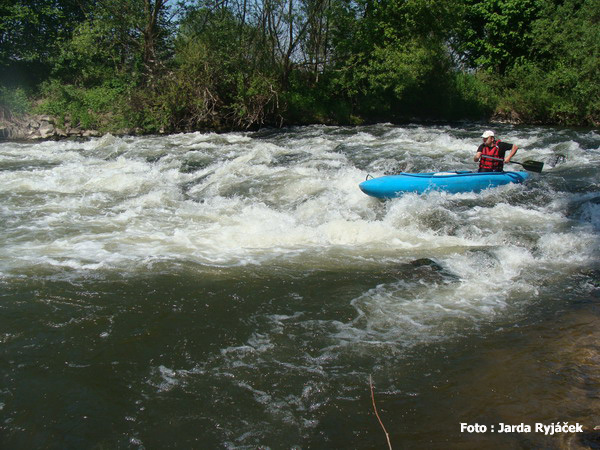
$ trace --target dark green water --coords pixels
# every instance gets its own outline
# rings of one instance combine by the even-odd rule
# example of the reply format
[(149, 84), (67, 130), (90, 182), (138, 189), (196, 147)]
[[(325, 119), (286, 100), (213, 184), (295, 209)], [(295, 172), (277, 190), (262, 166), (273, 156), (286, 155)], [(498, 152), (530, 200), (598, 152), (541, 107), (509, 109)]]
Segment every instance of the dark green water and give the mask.
[[(368, 172), (377, 175), (397, 164), (416, 171), (468, 168), (479, 127), (397, 127), (384, 125), (352, 129), (309, 127), (274, 134), (192, 135), (136, 139), (105, 138), (85, 143), (1, 144), (0, 149), (2, 248), (0, 288), (1, 339), (0, 448), (387, 448), (386, 438), (374, 414), (369, 381), (372, 376), (376, 404), (394, 448), (595, 448), (599, 443), (594, 427), (600, 425), (600, 367), (599, 322), (600, 138), (596, 133), (543, 129), (502, 129), (508, 140), (522, 140), (532, 159), (542, 160), (557, 153), (568, 154), (566, 162), (520, 186), (509, 186), (478, 194), (411, 196), (383, 203), (364, 196), (355, 186)], [(491, 426), (567, 422), (585, 427), (582, 433), (490, 432)], [(460, 423), (487, 425), (486, 433), (462, 433)]]

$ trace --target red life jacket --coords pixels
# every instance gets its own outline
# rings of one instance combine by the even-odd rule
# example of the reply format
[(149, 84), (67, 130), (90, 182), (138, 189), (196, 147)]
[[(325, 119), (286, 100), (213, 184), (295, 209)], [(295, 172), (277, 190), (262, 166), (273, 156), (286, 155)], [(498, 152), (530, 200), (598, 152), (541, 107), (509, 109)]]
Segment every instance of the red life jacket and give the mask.
[(482, 151), (482, 157), (480, 158), (479, 165), (480, 170), (483, 169), (487, 171), (502, 171), (504, 162), (485, 158), (483, 156), (490, 156), (496, 158), (501, 158), (500, 154), (500, 150), (498, 146), (499, 140), (490, 147), (485, 145)]

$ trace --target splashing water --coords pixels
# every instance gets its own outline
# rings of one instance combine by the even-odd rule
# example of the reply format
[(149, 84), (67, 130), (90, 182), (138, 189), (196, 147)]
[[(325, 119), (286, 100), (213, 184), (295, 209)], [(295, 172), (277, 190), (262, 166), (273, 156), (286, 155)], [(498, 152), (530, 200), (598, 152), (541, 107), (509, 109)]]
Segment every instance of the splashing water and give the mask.
[[(361, 405), (365, 377), (375, 372), (390, 396), (419, 397), (428, 407), (436, 408), (416, 370), (433, 379), (449, 368), (438, 353), (461, 354), (467, 346), (512, 324), (547, 317), (569, 302), (588, 302), (597, 288), (600, 217), (600, 134), (533, 127), (500, 127), (498, 134), (522, 148), (515, 159), (544, 161), (560, 154), (567, 160), (519, 185), (508, 185), (478, 193), (410, 195), (384, 202), (365, 196), (357, 186), (367, 176), (403, 171), (474, 170), (473, 154), (480, 139), (479, 126), (397, 126), (385, 124), (353, 128), (315, 126), (254, 133), (198, 133), (142, 138), (106, 136), (84, 142), (0, 143), (1, 253), (0, 272), (7, 323), (2, 340), (8, 350), (7, 379), (0, 400), (7, 445), (59, 442), (64, 446), (157, 446), (168, 442), (165, 432), (181, 446), (201, 440), (210, 447), (311, 446), (371, 448), (376, 438), (360, 432), (371, 419)], [(54, 417), (37, 439), (33, 422)], [(427, 420), (415, 413), (408, 423), (425, 428)], [(407, 399), (400, 411), (421, 411)], [(414, 444), (425, 442), (424, 436), (404, 437)], [(339, 425), (348, 422), (350, 432), (340, 435)], [(456, 371), (469, 369), (467, 362), (456, 362)], [(407, 376), (393, 374), (402, 365)], [(38, 402), (34, 415), (25, 413)]]

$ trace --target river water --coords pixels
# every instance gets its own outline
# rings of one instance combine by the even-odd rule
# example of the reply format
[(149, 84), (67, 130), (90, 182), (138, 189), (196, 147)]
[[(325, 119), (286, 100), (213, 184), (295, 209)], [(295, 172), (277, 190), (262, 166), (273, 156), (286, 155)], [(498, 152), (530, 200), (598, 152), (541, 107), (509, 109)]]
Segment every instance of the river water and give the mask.
[[(600, 134), (593, 130), (500, 126), (496, 130), (502, 139), (522, 147), (515, 159), (547, 161), (562, 153), (567, 160), (519, 185), (508, 185), (478, 193), (413, 195), (383, 202), (364, 195), (357, 186), (366, 176), (403, 171), (471, 170), (482, 125), (398, 125), (382, 124), (353, 128), (316, 126), (250, 133), (195, 133), (156, 137), (104, 137), (83, 142), (0, 143), (0, 305), (1, 323), (0, 448), (387, 448), (386, 436), (374, 413), (374, 402), (394, 448), (583, 448), (600, 442), (594, 428), (600, 424), (600, 308)], [(535, 424), (552, 425), (558, 422), (582, 425), (583, 432), (548, 435), (535, 431)], [(501, 432), (502, 424), (532, 426), (532, 431)], [(460, 424), (487, 426), (486, 433), (468, 433)]]

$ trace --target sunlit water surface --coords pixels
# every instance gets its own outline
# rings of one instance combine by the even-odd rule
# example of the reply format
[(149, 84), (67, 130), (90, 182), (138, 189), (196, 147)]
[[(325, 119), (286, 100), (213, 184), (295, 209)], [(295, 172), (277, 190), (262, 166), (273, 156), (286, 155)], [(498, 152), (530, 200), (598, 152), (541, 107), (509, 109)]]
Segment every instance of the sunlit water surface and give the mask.
[[(525, 185), (509, 185), (479, 193), (410, 195), (384, 202), (365, 196), (357, 187), (366, 176), (405, 171), (473, 170), (472, 158), (482, 126), (382, 125), (351, 128), (318, 126), (252, 133), (199, 133), (137, 138), (107, 136), (84, 142), (0, 143), (0, 300), (1, 326), (0, 447), (8, 448), (385, 448), (388, 443), (372, 408), (373, 397), (395, 448), (560, 448), (599, 442), (592, 429), (600, 423), (600, 357), (598, 324), (600, 289), (600, 134), (596, 131), (500, 126), (496, 133), (522, 147), (515, 160), (551, 161), (555, 155), (566, 155), (566, 162), (533, 175)], [(587, 432), (547, 436), (537, 433), (463, 433), (459, 424), (550, 424), (558, 422), (582, 423)]]

